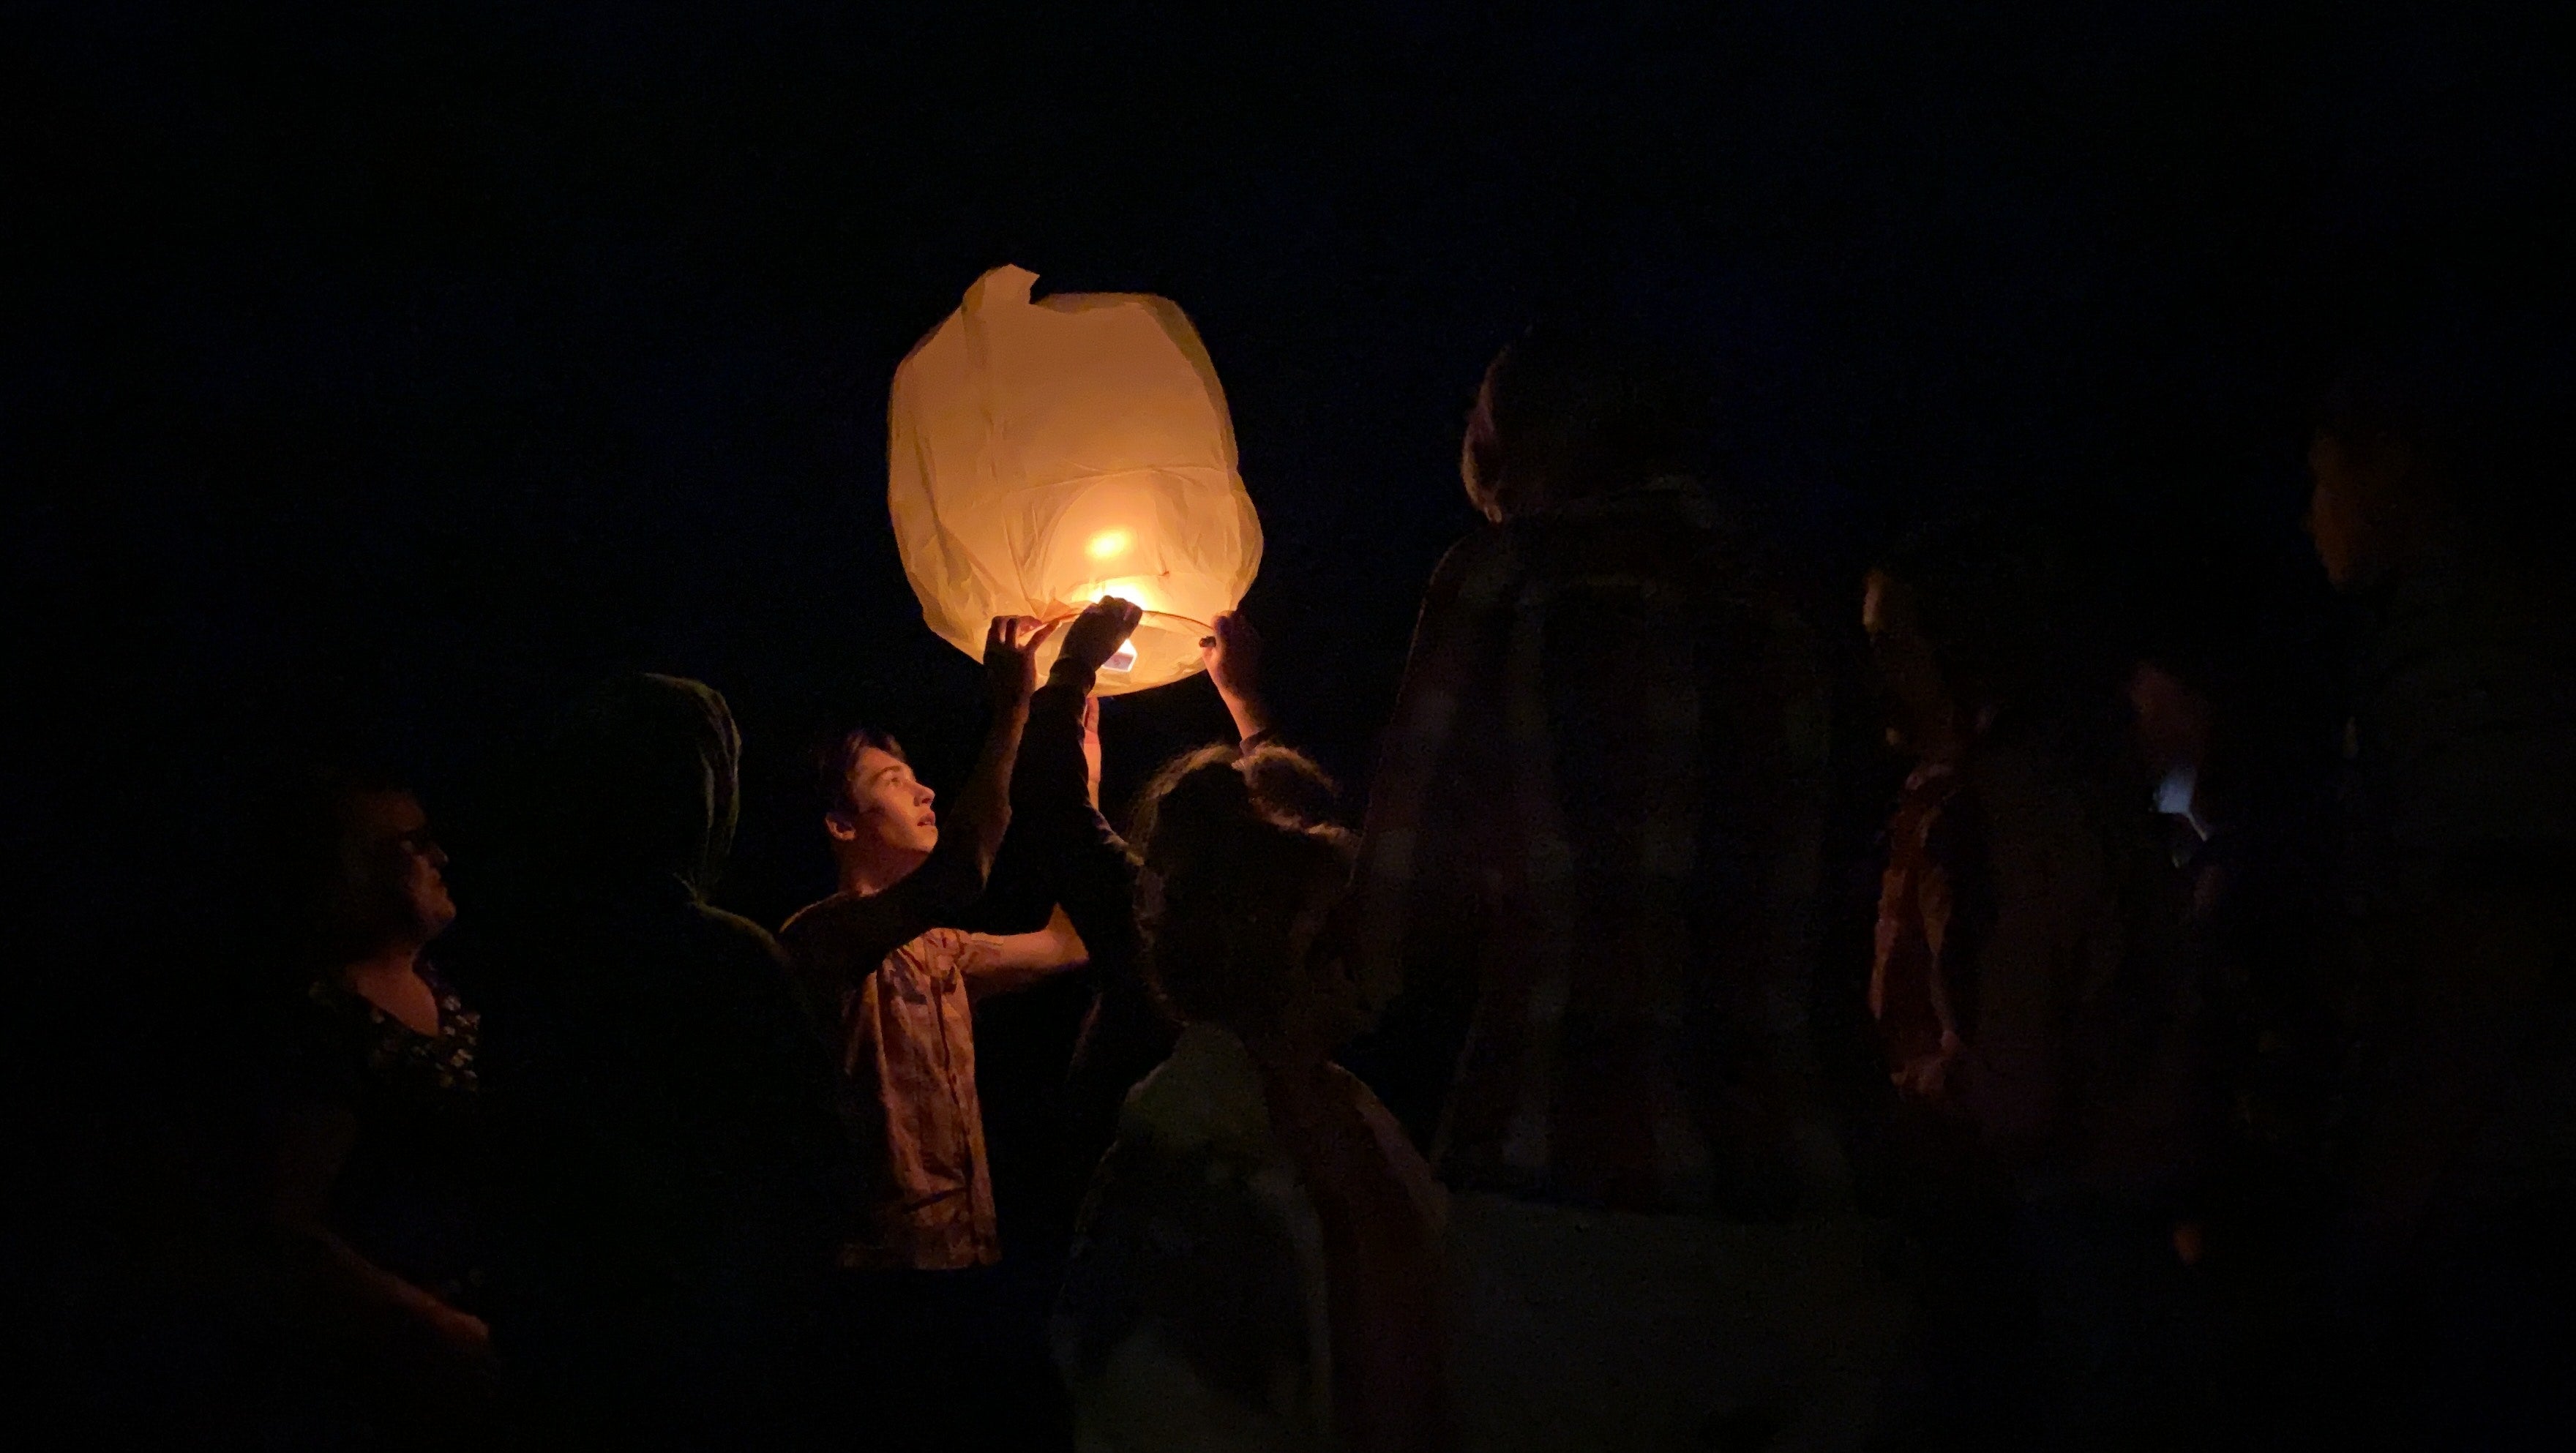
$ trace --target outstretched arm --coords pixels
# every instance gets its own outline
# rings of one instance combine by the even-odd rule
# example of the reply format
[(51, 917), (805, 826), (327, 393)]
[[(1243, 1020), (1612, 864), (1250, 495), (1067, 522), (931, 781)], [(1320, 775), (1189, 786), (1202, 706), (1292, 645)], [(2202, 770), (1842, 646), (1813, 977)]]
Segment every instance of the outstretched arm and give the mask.
[(975, 764), (952, 809), (944, 816), (938, 845), (915, 871), (883, 891), (866, 895), (836, 894), (799, 914), (782, 932), (796, 956), (809, 964), (827, 961), (853, 977), (869, 972), (895, 948), (957, 914), (981, 894), (1011, 817), (1012, 777), (1028, 718), (1035, 679), (1035, 651), (1055, 627), (1026, 617), (996, 617), (988, 633), (984, 661), (992, 717)]
[(1135, 871), (1124, 843), (1097, 810), (1085, 744), (1093, 707), (1088, 698), (1099, 666), (1131, 633), (1141, 615), (1132, 604), (1112, 598), (1095, 603), (1073, 622), (1047, 684), (1035, 694), (1016, 789), (1027, 827), (1044, 842), (1048, 870), (1064, 912), (1092, 953), (1110, 959), (1123, 959), (1133, 938), (1132, 896)]
[(970, 934), (968, 954), (962, 966), (970, 999), (976, 1000), (1031, 985), (1053, 975), (1089, 962), (1089, 951), (1062, 906), (1055, 908), (1045, 928), (1033, 932), (1009, 935)]
[[(979, 892), (1010, 821), (1011, 781), (1035, 686), (1035, 651), (1055, 628), (1027, 617), (996, 617), (989, 630), (984, 661), (992, 718), (975, 764), (950, 817), (971, 858)], [(942, 846), (946, 846), (951, 832), (943, 827)]]

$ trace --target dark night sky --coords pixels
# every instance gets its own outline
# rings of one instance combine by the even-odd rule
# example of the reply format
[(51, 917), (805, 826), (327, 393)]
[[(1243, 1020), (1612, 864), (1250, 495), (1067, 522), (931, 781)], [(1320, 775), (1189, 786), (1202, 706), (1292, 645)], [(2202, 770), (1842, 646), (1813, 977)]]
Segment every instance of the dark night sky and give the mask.
[[(1506, 19), (1443, 5), (1356, 19), (1305, 7), (1111, 5), (1081, 16), (962, 5), (440, 4), (12, 7), (0, 80), (12, 121), (5, 436), (12, 583), (38, 629), (18, 642), (56, 742), (16, 798), (10, 831), (57, 866), (38, 881), (67, 921), (114, 921), (138, 949), (186, 913), (99, 864), (145, 860), (188, 879), (226, 850), (225, 806), (278, 760), (369, 743), (406, 760), (468, 817), (477, 773), (587, 676), (639, 665), (701, 676), (728, 693), (752, 744), (740, 906), (767, 917), (819, 886), (793, 787), (795, 748), (829, 719), (865, 710), (913, 731), (936, 773), (952, 770), (975, 722), (972, 667), (921, 628), (883, 517), (883, 402), (894, 363), (985, 267), (1017, 261), (1054, 289), (1158, 291), (1190, 310), (1226, 382), (1270, 553), (1248, 608), (1274, 639), (1276, 692), (1328, 757), (1356, 772), (1390, 701), (1421, 581), (1468, 520), (1453, 472), (1458, 422), (1483, 360), (1541, 309), (1608, 308), (1696, 355), (1725, 382), (1731, 462), (1815, 559), (1841, 570), (1889, 531), (1968, 498), (2003, 497), (2117, 537), (2195, 518), (2262, 548), (2296, 519), (2302, 404), (2339, 349), (2447, 317), (2563, 317), (2571, 93), (2542, 19), (2452, 5), (1596, 3)], [(1120, 705), (1110, 743), (1130, 764), (1219, 720), (1203, 683)]]

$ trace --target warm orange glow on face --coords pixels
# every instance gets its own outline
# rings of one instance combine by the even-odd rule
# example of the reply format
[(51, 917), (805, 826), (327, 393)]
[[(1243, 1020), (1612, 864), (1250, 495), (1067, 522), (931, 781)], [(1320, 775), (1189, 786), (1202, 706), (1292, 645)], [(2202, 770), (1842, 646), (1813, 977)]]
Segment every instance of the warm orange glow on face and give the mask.
[(1095, 535), (1087, 544), (1087, 552), (1092, 559), (1104, 561), (1126, 553), (1133, 543), (1133, 535), (1126, 529), (1111, 529)]

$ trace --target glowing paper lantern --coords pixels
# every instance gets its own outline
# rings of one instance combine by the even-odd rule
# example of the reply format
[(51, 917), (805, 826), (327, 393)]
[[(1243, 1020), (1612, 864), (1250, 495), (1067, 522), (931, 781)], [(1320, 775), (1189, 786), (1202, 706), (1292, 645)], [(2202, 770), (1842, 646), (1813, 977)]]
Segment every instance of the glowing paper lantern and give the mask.
[[(1192, 325), (1169, 300), (1142, 294), (1064, 294), (1031, 301), (1034, 273), (1005, 265), (971, 286), (961, 307), (915, 348), (895, 373), (889, 412), (889, 507), (904, 566), (932, 630), (977, 657), (993, 615), (1064, 616), (1107, 594), (1128, 599), (1146, 611), (1136, 634), (1102, 673), (1098, 690), (1111, 695), (1159, 686), (1200, 670), (1199, 643), (1216, 615), (1236, 606), (1257, 571), (1262, 545), (1259, 523), (1236, 470), (1236, 449), (1221, 385)], [(1061, 634), (1044, 648), (1041, 670), (1051, 661)]]

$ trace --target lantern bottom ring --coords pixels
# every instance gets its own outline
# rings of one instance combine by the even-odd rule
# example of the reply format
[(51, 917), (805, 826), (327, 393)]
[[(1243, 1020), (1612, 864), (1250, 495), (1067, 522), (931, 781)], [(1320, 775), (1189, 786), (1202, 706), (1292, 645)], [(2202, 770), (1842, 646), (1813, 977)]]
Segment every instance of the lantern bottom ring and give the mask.
[[(1186, 616), (1150, 610), (1142, 612), (1138, 625), (1119, 653), (1123, 656), (1132, 651), (1134, 658), (1123, 667), (1105, 666), (1099, 674), (1096, 691), (1105, 696), (1149, 689), (1196, 674), (1204, 669), (1200, 643), (1213, 633), (1210, 624)], [(1050, 668), (1063, 640), (1060, 632), (1049, 640), (1038, 665), (1041, 672)]]

